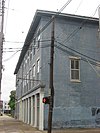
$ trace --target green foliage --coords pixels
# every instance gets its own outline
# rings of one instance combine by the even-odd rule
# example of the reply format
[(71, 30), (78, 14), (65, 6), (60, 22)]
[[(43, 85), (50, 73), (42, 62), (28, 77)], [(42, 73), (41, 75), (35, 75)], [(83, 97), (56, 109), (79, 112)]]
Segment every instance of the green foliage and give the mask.
[(9, 103), (8, 103), (11, 109), (11, 110), (15, 110), (15, 97), (16, 91), (14, 90), (10, 92), (10, 98)]

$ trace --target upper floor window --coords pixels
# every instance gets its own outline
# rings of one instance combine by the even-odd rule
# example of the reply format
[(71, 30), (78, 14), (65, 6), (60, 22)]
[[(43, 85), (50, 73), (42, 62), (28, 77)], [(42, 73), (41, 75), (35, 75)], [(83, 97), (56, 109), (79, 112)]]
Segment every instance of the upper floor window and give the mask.
[(40, 35), (38, 35), (37, 40), (37, 47), (39, 50), (40, 46)]
[(29, 67), (29, 52), (28, 50), (27, 57), (27, 67)]
[(40, 64), (40, 60), (38, 58), (37, 63), (37, 73), (39, 73)]
[(77, 81), (75, 82), (80, 81), (80, 58), (76, 57), (70, 57), (70, 77), (71, 81)]
[(36, 39), (34, 39), (33, 42), (34, 42), (33, 45), (33, 57), (35, 55), (36, 51)]
[(35, 78), (35, 64), (32, 68), (32, 78), (33, 80), (32, 83), (34, 87), (35, 80), (34, 82)]
[(30, 47), (30, 63), (32, 59), (32, 44)]
[(40, 59), (38, 59), (37, 62), (37, 85), (39, 83), (39, 79), (40, 73), (39, 74), (40, 70)]
[(29, 73), (29, 89), (33, 88), (32, 87), (32, 70), (30, 70)]
[(37, 43), (37, 47), (39, 50), (40, 46), (40, 28), (38, 31)]

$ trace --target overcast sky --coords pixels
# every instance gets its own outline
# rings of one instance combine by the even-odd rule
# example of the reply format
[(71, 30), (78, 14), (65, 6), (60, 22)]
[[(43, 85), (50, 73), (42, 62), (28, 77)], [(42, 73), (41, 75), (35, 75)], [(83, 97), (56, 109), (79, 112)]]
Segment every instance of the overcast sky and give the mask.
[[(1, 98), (6, 101), (9, 100), (10, 91), (15, 90), (15, 78), (14, 71), (19, 57), (20, 53), (18, 48), (22, 48), (23, 44), (24, 41), (31, 23), (34, 16), (36, 10), (38, 9), (54, 11), (58, 11), (68, 0), (26, 0), (5, 0), (5, 12), (4, 31), (5, 40), (4, 44), (3, 63), (3, 69), (4, 67), (2, 82), (2, 90), (1, 88), (2, 93)], [(93, 17), (98, 17), (98, 12), (96, 12), (96, 10), (100, 3), (100, 0), (72, 0), (70, 4), (65, 8), (63, 12), (66, 13), (81, 15), (92, 17), (94, 13), (96, 15)], [(15, 42), (17, 43), (14, 43)], [(12, 48), (14, 49), (11, 49)]]

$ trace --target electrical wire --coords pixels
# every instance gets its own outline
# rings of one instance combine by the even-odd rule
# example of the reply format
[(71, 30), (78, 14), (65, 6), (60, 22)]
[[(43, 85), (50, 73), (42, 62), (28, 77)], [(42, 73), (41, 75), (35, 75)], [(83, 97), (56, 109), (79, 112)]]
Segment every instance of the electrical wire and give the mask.
[(9, 61), (11, 59), (19, 52), (21, 52), (19, 50), (17, 51), (7, 59), (3, 60), (3, 62)]
[[(8, 17), (8, 9), (7, 12), (5, 25), (5, 30), (4, 34), (6, 34), (7, 23)], [(10, 0), (8, 0), (8, 7), (9, 9), (10, 1)]]
[(6, 42), (9, 43), (24, 43), (24, 42), (12, 41), (4, 41), (6, 44)]
[(84, 0), (81, 0), (75, 12), (76, 15), (76, 13), (80, 7), (83, 1)]
[[(2, 51), (5, 52), (16, 52), (7, 59), (3, 60), (3, 62), (9, 61), (11, 59), (19, 52), (23, 50), (19, 50), (15, 51)], [(41, 46), (40, 48), (46, 48), (50, 47), (50, 44), (46, 44), (45, 46)], [(30, 50), (32, 49), (27, 49)]]
[[(14, 52), (20, 50), (18, 51), (22, 51), (22, 48), (4, 48), (3, 52)], [(40, 46), (39, 48), (36, 46), (32, 46), (32, 48), (31, 47), (27, 50), (32, 50), (33, 47), (35, 49), (44, 48), (51, 47), (49, 46), (51, 45), (46, 43), (44, 46)]]
[[(82, 29), (84, 25), (88, 20), (89, 19), (87, 19), (83, 20), (80, 24), (80, 26), (79, 26), (69, 34), (69, 35), (64, 41), (63, 39), (63, 44), (66, 40), (68, 43), (69, 40), (73, 38), (76, 34), (77, 33)], [(98, 5), (96, 9), (95, 10), (95, 11), (92, 16), (92, 17), (96, 14), (97, 10), (98, 9), (100, 5)], [(57, 38), (61, 35), (59, 34), (60, 35), (55, 38)]]
[(39, 33), (36, 33), (33, 39), (34, 40), (37, 36), (38, 38), (38, 34), (39, 36), (51, 23), (56, 16), (57, 15), (58, 15), (65, 9), (67, 5), (69, 5), (72, 0), (68, 0), (66, 4), (62, 7), (61, 8), (58, 12), (54, 15), (53, 16), (42, 28), (43, 29), (40, 29)]
[(40, 81), (41, 83), (41, 80), (35, 79), (31, 79), (18, 77), (17, 79), (27, 80), (35, 82), (33, 81)]
[(67, 6), (69, 5), (72, 0), (68, 0), (64, 5), (65, 6), (62, 6), (60, 10), (59, 10), (57, 14), (60, 14), (66, 7)]
[[(82, 29), (83, 26), (87, 20), (83, 20), (85, 21), (82, 21), (79, 27), (78, 27), (70, 33), (70, 34), (63, 42), (63, 43), (67, 40), (68, 41), (81, 29)], [(61, 9), (65, 10), (63, 9), (73, 0), (69, 0), (57, 13), (57, 14), (61, 14), (59, 13), (63, 10)], [(52, 22), (52, 17), (49, 22), (40, 30), (40, 33), (42, 33), (48, 25)], [(23, 43), (25, 42), (20, 42), (14, 41), (16, 42), (10, 41), (5, 41), (3, 42), (14, 43)], [(94, 16), (97, 10), (100, 5), (96, 8), (96, 9), (93, 15)], [(57, 36), (57, 39), (59, 36), (61, 35)], [(39, 35), (38, 32), (37, 35)], [(35, 39), (34, 37), (33, 41)], [(26, 46), (26, 45), (25, 44), (25, 46)]]
[(100, 74), (98, 72), (94, 67), (89, 61), (90, 60), (86, 59), (88, 63), (92, 68), (95, 72), (100, 79)]
[[(89, 60), (92, 64), (97, 66), (100, 67), (100, 61), (97, 60), (88, 56), (81, 53), (71, 48), (70, 49), (67, 45), (65, 48), (60, 47), (62, 46), (62, 44), (58, 42), (56, 43), (59, 43), (61, 46), (59, 46), (55, 44), (55, 47), (70, 55), (73, 56), (77, 56), (81, 55), (81, 59), (85, 61), (87, 62), (86, 60), (88, 57)], [(69, 49), (71, 51), (66, 50)], [(76, 53), (79, 55), (74, 54)], [(65, 49), (66, 48), (68, 49)], [(74, 53), (74, 52), (75, 52), (75, 53)]]
[[(52, 17), (47, 23), (48, 24), (44, 25), (42, 29), (40, 29), (39, 33), (36, 33), (33, 39), (33, 40), (40, 34), (49, 26), (53, 19)], [(56, 17), (54, 16), (59, 15), (66, 7), (72, 0), (68, 0), (66, 4), (53, 16)], [(24, 43), (22, 42), (13, 42), (16, 43)], [(9, 5), (8, 3), (8, 7), (9, 9)], [(8, 18), (8, 14), (7, 12), (7, 16)], [(9, 4), (10, 2), (10, 0), (9, 0)], [(5, 42), (7, 42), (6, 40)], [(6, 23), (6, 25), (7, 25), (7, 24)], [(25, 46), (26, 46), (26, 45), (25, 44)]]
[(86, 57), (87, 58), (88, 58), (95, 61), (96, 62), (100, 62), (100, 61), (86, 55), (78, 51), (67, 46), (63, 44), (62, 43), (55, 40), (55, 42), (56, 42), (62, 46), (64, 46), (64, 47), (69, 49), (74, 52)]

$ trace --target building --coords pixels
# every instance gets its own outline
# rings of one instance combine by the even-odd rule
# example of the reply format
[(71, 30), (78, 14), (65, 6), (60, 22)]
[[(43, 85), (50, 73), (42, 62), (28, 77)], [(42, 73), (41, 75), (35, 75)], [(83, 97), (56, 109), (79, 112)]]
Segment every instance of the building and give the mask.
[(79, 127), (94, 127), (99, 126), (100, 121), (99, 117), (100, 111), (100, 74), (99, 76), (100, 68), (100, 42), (98, 32), (99, 23), (98, 18), (94, 18), (61, 13), (59, 14), (49, 11), (37, 10), (34, 17), (31, 25), (25, 40), (25, 42), (17, 64), (14, 74), (16, 74), (16, 117), (26, 123), (30, 124), (35, 127), (41, 130), (47, 129), (48, 113), (48, 105), (44, 105), (42, 102), (42, 98), (49, 95), (50, 90), (49, 89), (49, 73), (50, 61), (51, 27), (51, 23), (49, 23), (53, 15), (55, 15), (55, 39), (54, 62), (54, 88), (55, 92), (54, 99), (53, 122), (53, 128)]
[(10, 102), (8, 101), (4, 101), (3, 104), (3, 112), (7, 114), (10, 114), (11, 112), (11, 110), (8, 103)]

